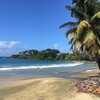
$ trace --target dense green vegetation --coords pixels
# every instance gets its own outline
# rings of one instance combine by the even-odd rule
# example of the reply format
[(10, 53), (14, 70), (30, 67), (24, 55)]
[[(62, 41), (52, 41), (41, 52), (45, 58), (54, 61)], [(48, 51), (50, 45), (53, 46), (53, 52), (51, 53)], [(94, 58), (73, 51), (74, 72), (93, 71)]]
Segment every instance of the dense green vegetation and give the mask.
[(70, 38), (71, 49), (76, 50), (78, 50), (85, 54), (86, 54), (91, 57), (94, 56), (96, 60), (96, 61), (98, 64), (100, 70), (100, 0), (73, 0), (72, 5), (70, 6), (66, 6), (66, 9), (70, 11), (71, 13), (71, 17), (74, 18), (75, 18), (75, 22), (66, 22), (66, 23), (61, 25), (60, 28), (65, 28), (67, 27), (68, 29), (66, 33), (66, 36)]
[(68, 53), (60, 53), (60, 51), (59, 50), (51, 49), (47, 49), (45, 50), (40, 51), (36, 50), (29, 50), (21, 52), (18, 53), (20, 54), (13, 55), (10, 57), (15, 58), (26, 59), (41, 60), (90, 60), (88, 56), (84, 54), (80, 53), (77, 51), (70, 54)]

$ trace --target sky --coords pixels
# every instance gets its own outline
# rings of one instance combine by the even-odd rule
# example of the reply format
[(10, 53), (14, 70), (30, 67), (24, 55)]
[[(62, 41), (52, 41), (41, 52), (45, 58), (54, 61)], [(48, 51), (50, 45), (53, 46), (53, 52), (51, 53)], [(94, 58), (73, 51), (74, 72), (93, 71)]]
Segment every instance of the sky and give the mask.
[(20, 51), (26, 50), (33, 49), (41, 50), (49, 48), (53, 49), (57, 49), (61, 51), (62, 52), (70, 52), (69, 50), (70, 46), (68, 44), (69, 39), (66, 39), (65, 34), (66, 30), (67, 31), (66, 27), (65, 29), (59, 29), (59, 26), (64, 23), (69, 21), (73, 20), (70, 16), (70, 12), (65, 9), (66, 4), (67, 5), (71, 5), (71, 0), (0, 0), (0, 56), (9, 56), (13, 54), (17, 53)]

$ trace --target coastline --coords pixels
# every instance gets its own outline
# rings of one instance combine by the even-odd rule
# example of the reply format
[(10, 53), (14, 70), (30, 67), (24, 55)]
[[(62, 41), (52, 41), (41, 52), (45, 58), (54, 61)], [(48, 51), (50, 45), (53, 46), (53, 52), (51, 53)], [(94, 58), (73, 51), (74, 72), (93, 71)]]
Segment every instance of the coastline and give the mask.
[[(80, 100), (81, 97), (81, 100), (99, 100), (100, 98), (94, 95), (83, 93), (78, 93), (76, 88), (75, 85), (77, 81), (81, 78), (85, 78), (90, 76), (98, 74), (98, 69), (90, 69), (88, 70), (73, 74), (72, 77), (74, 78), (65, 78), (49, 77), (37, 77), (39, 78), (32, 77), (28, 77), (24, 79), (20, 78), (19, 80), (17, 79), (13, 79), (15, 80), (8, 82), (10, 83), (4, 84), (0, 83), (0, 100), (19, 100), (17, 99), (22, 100)], [(8, 80), (11, 80), (11, 78), (8, 78)]]
[[(83, 71), (89, 69), (95, 68), (96, 64), (90, 63), (89, 62), (85, 63), (84, 61), (65, 61), (67, 62), (63, 61), (57, 62), (37, 61), (30, 61), (26, 62), (25, 60), (20, 60), (10, 59), (6, 59), (6, 64), (4, 64), (0, 66), (0, 79), (2, 78), (6, 78), (4, 79), (11, 77), (11, 78), (15, 77), (19, 76), (17, 77), (22, 77), (22, 79), (27, 76), (30, 77), (48, 77), (46, 76), (53, 77), (58, 77), (67, 78), (71, 75), (75, 73)], [(9, 60), (9, 64), (7, 63)]]

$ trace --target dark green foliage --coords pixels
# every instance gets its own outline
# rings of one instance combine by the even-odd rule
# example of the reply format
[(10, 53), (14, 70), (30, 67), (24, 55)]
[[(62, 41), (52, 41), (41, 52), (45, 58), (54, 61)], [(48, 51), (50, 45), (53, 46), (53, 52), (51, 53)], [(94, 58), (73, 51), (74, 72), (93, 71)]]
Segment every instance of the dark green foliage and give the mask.
[(61, 53), (57, 50), (53, 49), (48, 49), (40, 51), (35, 50), (31, 50), (20, 52), (18, 53), (20, 54), (10, 56), (13, 58), (17, 58), (28, 59), (32, 59), (36, 60), (34, 59), (41, 60), (55, 60), (58, 53)]
[(56, 60), (65, 60), (65, 56), (68, 54), (65, 53), (61, 53), (56, 56)]
[(76, 60), (74, 61), (79, 60), (77, 61), (81, 60), (80, 57), (80, 55), (79, 55), (69, 54), (71, 55), (66, 55), (65, 58), (65, 60), (69, 60), (73, 61)]
[(26, 59), (41, 60), (70, 60), (71, 61), (76, 60), (74, 61), (79, 60), (77, 61), (82, 60), (87, 60), (85, 61), (89, 60), (93, 60), (91, 57), (91, 59), (86, 55), (82, 53), (81, 53), (78, 51), (72, 51), (74, 52), (70, 54), (68, 53), (61, 53), (57, 50), (53, 49), (48, 49), (40, 51), (34, 50), (29, 50), (21, 52), (20, 53), (16, 55), (12, 55), (11, 57), (13, 58)]

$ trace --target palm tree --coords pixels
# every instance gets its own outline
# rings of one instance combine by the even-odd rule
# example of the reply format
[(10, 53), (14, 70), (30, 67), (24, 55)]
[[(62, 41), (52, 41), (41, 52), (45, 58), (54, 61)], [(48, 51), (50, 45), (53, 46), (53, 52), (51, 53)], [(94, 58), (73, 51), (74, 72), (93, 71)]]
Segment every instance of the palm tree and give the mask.
[(72, 5), (73, 6), (66, 6), (67, 10), (70, 10), (71, 12), (71, 17), (75, 18), (77, 20), (74, 22), (68, 22), (64, 24), (61, 25), (60, 28), (65, 27), (69, 27), (69, 29), (66, 33), (66, 36), (71, 38), (69, 43), (71, 44), (71, 49), (77, 49), (88, 54), (89, 55), (93, 55), (91, 56), (95, 55), (96, 60), (98, 64), (100, 70), (100, 61), (99, 57), (100, 53), (100, 1), (98, 0), (73, 0)]

